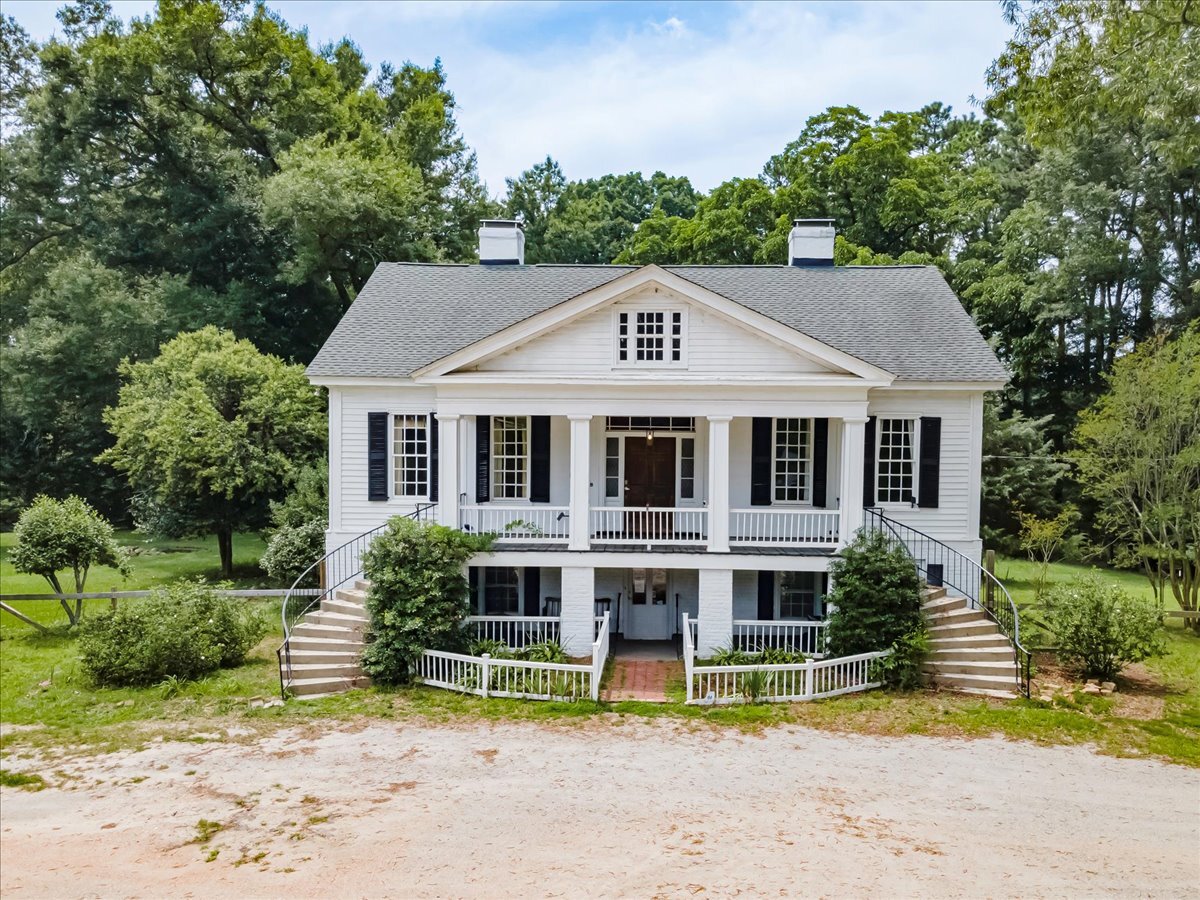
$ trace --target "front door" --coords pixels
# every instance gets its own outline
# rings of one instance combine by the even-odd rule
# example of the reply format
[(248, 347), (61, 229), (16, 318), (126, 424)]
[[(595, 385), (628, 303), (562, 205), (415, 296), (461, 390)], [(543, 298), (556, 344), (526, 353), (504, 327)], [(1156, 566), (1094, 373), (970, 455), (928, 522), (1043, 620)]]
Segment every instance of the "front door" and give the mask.
[(675, 505), (676, 485), (676, 439), (672, 437), (639, 437), (631, 436), (625, 439), (625, 469), (624, 506), (636, 510), (626, 514), (625, 532), (627, 536), (650, 539), (669, 537), (672, 530), (672, 517), (669, 511)]
[(669, 600), (667, 569), (630, 569), (627, 584), (629, 600), (629, 615), (624, 632), (625, 638), (635, 640), (666, 640), (671, 638), (671, 611), (673, 607)]

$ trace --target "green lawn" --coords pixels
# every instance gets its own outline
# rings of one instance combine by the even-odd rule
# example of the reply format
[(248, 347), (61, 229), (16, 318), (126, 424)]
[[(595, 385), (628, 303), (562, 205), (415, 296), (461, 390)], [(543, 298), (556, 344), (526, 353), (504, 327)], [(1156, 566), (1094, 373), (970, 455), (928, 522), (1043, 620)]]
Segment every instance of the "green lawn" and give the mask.
[[(127, 579), (109, 568), (96, 568), (89, 573), (85, 589), (89, 592), (146, 590), (185, 577), (199, 577), (212, 581), (220, 580), (219, 556), (215, 537), (181, 540), (152, 539), (136, 531), (117, 532), (118, 542), (132, 550), (131, 573)], [(234, 535), (234, 585), (240, 588), (277, 587), (259, 567), (258, 561), (265, 548), (262, 538), (256, 533)], [(0, 532), (0, 594), (50, 593), (50, 587), (42, 577), (16, 573), (7, 559), (14, 540), (14, 534)], [(56, 601), (22, 601), (11, 604), (31, 617), (48, 625), (66, 625), (66, 614)], [(29, 626), (0, 611), (0, 633), (9, 629), (29, 630)], [(89, 601), (94, 608), (107, 607), (108, 601)], [(65, 573), (64, 587), (70, 590), (70, 573)]]
[[(1200, 637), (1184, 630), (1180, 619), (1168, 622), (1168, 656), (1145, 664), (1158, 683), (1147, 687), (1124, 682), (1113, 698), (1067, 692), (1052, 701), (998, 701), (931, 692), (893, 693), (879, 691), (804, 704), (768, 704), (719, 708), (689, 707), (679, 703), (546, 703), (477, 698), (424, 687), (362, 690), (316, 701), (290, 701), (284, 707), (261, 708), (251, 699), (277, 696), (278, 600), (259, 603), (273, 628), (244, 665), (190, 685), (110, 690), (90, 685), (81, 671), (74, 637), (60, 633), (44, 637), (25, 627), (0, 629), (0, 721), (9, 727), (0, 745), (4, 755), (35, 750), (98, 750), (139, 746), (157, 737), (187, 740), (250, 740), (284, 726), (368, 719), (419, 718), (423, 720), (492, 719), (555, 721), (565, 726), (584, 719), (600, 727), (616, 727), (628, 717), (668, 717), (698, 727), (757, 729), (787, 722), (833, 731), (894, 735), (1000, 736), (1049, 744), (1086, 743), (1114, 755), (1155, 756), (1200, 768)], [(200, 555), (196, 567), (171, 574), (211, 574), (211, 563)], [(1151, 701), (1140, 719), (1130, 708), (1130, 700)], [(1009, 575), (1020, 575), (1021, 562), (1009, 560)], [(1020, 598), (1027, 599), (1019, 578), (1013, 578)], [(670, 685), (672, 695), (682, 695), (682, 683)], [(1057, 567), (1055, 577), (1066, 577), (1071, 569)], [(1109, 573), (1124, 583), (1125, 574)]]

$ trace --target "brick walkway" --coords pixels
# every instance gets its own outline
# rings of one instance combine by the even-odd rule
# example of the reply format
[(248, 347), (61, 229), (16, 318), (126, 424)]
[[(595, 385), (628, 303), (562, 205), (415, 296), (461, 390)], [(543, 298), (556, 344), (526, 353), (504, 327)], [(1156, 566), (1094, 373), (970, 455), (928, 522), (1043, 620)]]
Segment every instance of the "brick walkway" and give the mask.
[(665, 689), (668, 678), (682, 672), (682, 663), (678, 661), (649, 660), (617, 656), (614, 661), (608, 687), (604, 694), (605, 701), (636, 700), (663, 702), (667, 700)]

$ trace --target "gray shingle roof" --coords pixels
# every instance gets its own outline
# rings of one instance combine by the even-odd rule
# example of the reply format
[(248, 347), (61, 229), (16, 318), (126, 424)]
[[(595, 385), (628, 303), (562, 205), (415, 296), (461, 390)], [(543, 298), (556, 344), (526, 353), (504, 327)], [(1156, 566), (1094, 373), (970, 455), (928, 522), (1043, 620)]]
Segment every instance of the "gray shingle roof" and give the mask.
[[(670, 266), (665, 269), (811, 337), (896, 375), (897, 380), (946, 381), (1005, 381), (1009, 377), (937, 269), (924, 266), (806, 268), (782, 266)], [(308, 368), (310, 376), (401, 377), (499, 331), (635, 269), (629, 266), (569, 265), (502, 266), (406, 264), (381, 263)]]

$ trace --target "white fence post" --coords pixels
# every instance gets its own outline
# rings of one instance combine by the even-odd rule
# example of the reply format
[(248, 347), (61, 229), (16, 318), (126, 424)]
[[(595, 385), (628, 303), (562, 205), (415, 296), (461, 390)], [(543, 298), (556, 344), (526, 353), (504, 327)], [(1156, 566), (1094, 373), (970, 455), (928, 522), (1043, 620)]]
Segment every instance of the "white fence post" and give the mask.
[(814, 660), (810, 658), (805, 661), (804, 678), (804, 691), (803, 696), (807, 699), (811, 699), (813, 692), (813, 670)]
[(482, 685), (482, 696), (487, 699), (488, 693), (490, 681), (490, 675), (491, 657), (489, 653), (484, 653), (481, 657), (482, 665), (481, 669)]

